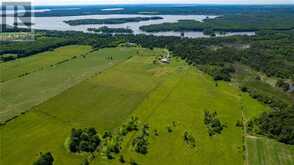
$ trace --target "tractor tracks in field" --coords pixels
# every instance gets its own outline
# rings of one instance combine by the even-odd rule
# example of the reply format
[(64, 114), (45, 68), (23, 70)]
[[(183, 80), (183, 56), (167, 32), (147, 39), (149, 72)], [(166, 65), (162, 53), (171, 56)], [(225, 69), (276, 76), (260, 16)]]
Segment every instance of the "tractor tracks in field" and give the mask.
[[(183, 74), (177, 81), (169, 90), (165, 96), (154, 106), (151, 108), (150, 109), (150, 113), (148, 113), (146, 117), (143, 118), (142, 123), (146, 123), (150, 117), (154, 115), (155, 112), (158, 108), (161, 105), (166, 101), (177, 87), (181, 82), (183, 79), (187, 74), (189, 70), (188, 68)], [(126, 144), (125, 149), (124, 147), (123, 151), (128, 149), (131, 144), (132, 140), (137, 134), (136, 132), (132, 134), (128, 140), (128, 142)], [(151, 90), (150, 94), (147, 97), (150, 96), (150, 95), (154, 90)], [(155, 89), (159, 88), (160, 85), (158, 85)]]
[(19, 75), (18, 75), (14, 78), (6, 80), (1, 81), (1, 83), (3, 83), (17, 79), (25, 77), (36, 72), (39, 72), (49, 68), (55, 67), (61, 64), (63, 64), (79, 58), (87, 58), (85, 57), (92, 53), (96, 51), (97, 50), (92, 50), (90, 51), (89, 51), (85, 53), (78, 55), (73, 56), (69, 58), (64, 59), (53, 64), (51, 64), (47, 66), (40, 67), (36, 69), (29, 72), (25, 72)]
[[(24, 115), (25, 113), (33, 111), (40, 112), (34, 108), (45, 102), (55, 98), (56, 97), (65, 92), (73, 88), (77, 85), (83, 82), (93, 78), (100, 75), (103, 72), (105, 72), (110, 69), (128, 60), (119, 60), (114, 63), (109, 67), (104, 68), (103, 70), (95, 71), (90, 75), (84, 78), (71, 86), (66, 87), (66, 88), (55, 95), (51, 97), (50, 97), (43, 101), (37, 104), (36, 104), (29, 108), (13, 116), (3, 120), (0, 120), (0, 126), (6, 125), (9, 122), (19, 117)], [(69, 61), (81, 58), (85, 58), (93, 52), (98, 51), (96, 50), (92, 50), (76, 58), (72, 58), (71, 60), (65, 62), (69, 62)], [(58, 118), (54, 115), (50, 114), (50, 112), (44, 112), (42, 113), (48, 117), (49, 117), (57, 119)], [(64, 123), (73, 123), (72, 121), (68, 121), (63, 119), (59, 119)], [(2, 113), (6, 113), (9, 111), (1, 111), (0, 114)], [(13, 80), (9, 80), (7, 81), (12, 81), (16, 79), (11, 79)], [(60, 64), (56, 65), (57, 66)], [(42, 70), (37, 70), (40, 71)], [(51, 67), (50, 65), (49, 67)]]

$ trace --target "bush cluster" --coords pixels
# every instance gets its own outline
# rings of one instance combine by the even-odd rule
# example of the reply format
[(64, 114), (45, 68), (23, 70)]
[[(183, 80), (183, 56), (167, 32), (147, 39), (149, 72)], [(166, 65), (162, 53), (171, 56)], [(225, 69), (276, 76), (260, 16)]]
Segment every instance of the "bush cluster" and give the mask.
[(100, 137), (97, 134), (97, 132), (95, 128), (77, 129), (73, 128), (71, 132), (71, 134), (69, 148), (71, 152), (94, 152), (97, 148), (99, 145), (101, 141)]
[(184, 133), (184, 140), (185, 142), (193, 147), (196, 147), (196, 141), (192, 134), (190, 132), (186, 131)]
[(225, 125), (221, 123), (221, 121), (217, 118), (217, 114), (216, 112), (210, 113), (209, 111), (205, 111), (204, 116), (204, 124), (207, 126), (208, 130), (209, 136), (212, 136), (216, 134), (220, 134), (225, 126)]
[(124, 124), (121, 126), (117, 135), (113, 135), (112, 132), (106, 130), (102, 136), (103, 140), (103, 151), (107, 158), (110, 159), (114, 159), (114, 155), (120, 153), (121, 149), (121, 144), (123, 140), (124, 136), (133, 131), (137, 131), (139, 128), (139, 121), (137, 117), (133, 117), (125, 124)]
[(104, 141), (105, 149), (104, 153), (105, 153), (107, 158), (109, 159), (113, 159), (114, 158), (114, 154), (116, 154), (120, 153), (121, 149), (122, 149), (121, 147), (122, 137), (118, 136), (107, 136), (109, 137), (105, 137)]
[(279, 79), (276, 84), (276, 87), (280, 88), (284, 91), (288, 91), (290, 88), (290, 84), (280, 79)]
[(40, 153), (40, 155), (37, 161), (34, 162), (33, 165), (53, 165), (54, 159), (51, 153), (49, 152), (48, 152), (44, 154), (42, 153)]
[(133, 144), (134, 147), (136, 152), (139, 153), (143, 154), (147, 154), (148, 150), (148, 146), (149, 144), (148, 140), (149, 136), (149, 126), (146, 124), (145, 124), (142, 130), (141, 135), (140, 135), (134, 139), (132, 144)]

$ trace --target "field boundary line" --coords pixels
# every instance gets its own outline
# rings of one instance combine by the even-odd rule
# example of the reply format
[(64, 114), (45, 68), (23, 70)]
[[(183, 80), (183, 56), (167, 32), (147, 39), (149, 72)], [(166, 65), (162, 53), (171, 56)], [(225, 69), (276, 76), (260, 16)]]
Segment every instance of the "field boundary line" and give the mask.
[[(44, 101), (35, 105), (34, 105), (30, 108), (19, 113), (13, 117), (11, 117), (7, 119), (2, 121), (0, 119), (0, 127), (5, 126), (5, 125), (13, 120), (14, 120), (28, 112), (35, 111), (37, 112), (35, 108), (43, 103), (55, 98), (56, 97), (67, 91), (84, 82), (99, 76), (102, 73), (104, 73), (109, 70), (129, 60), (130, 59), (125, 59), (123, 60), (119, 60), (111, 65), (110, 67), (105, 68), (101, 71), (96, 71), (92, 74), (82, 80), (79, 81), (73, 85), (68, 87), (59, 93), (51, 97), (50, 97)], [(89, 52), (85, 54), (84, 55), (88, 56), (91, 52)], [(1, 113), (5, 112), (7, 113), (9, 111), (2, 111)], [(91, 51), (95, 52), (94, 50)], [(9, 79), (8, 81), (10, 81)]]
[[(49, 68), (58, 66), (58, 65), (66, 63), (76, 59), (76, 58), (85, 57), (92, 53), (96, 51), (97, 50), (94, 49), (90, 50), (82, 54), (73, 56), (74, 57), (70, 57), (63, 60), (47, 66), (43, 66), (37, 69), (18, 75), (15, 78), (3, 81), (0, 82), (3, 83), (15, 80), (20, 79), (34, 73), (39, 72), (45, 70)], [(48, 52), (46, 51), (44, 52), (40, 52), (43, 53)], [(28, 57), (30, 57), (29, 55)]]
[(245, 159), (244, 163), (245, 165), (249, 165), (249, 154), (247, 140), (247, 126), (246, 128), (247, 121), (244, 114), (242, 106), (241, 107), (242, 118), (243, 126), (243, 133), (244, 131), (243, 135), (244, 139), (245, 153)]

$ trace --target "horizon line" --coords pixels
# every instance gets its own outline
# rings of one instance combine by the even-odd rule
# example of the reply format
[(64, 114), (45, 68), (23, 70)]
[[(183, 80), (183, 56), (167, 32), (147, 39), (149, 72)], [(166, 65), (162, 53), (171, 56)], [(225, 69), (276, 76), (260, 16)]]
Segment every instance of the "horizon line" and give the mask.
[(241, 4), (233, 3), (126, 3), (110, 4), (104, 3), (106, 4), (91, 3), (93, 4), (55, 4), (39, 5), (41, 4), (34, 5), (34, 2), (33, 5), (34, 6), (40, 7), (45, 6), (95, 6), (95, 5), (99, 6), (107, 5), (111, 6), (120, 5), (233, 5), (240, 6), (244, 5), (251, 6), (260, 6), (265, 5), (263, 6), (274, 5), (272, 6), (281, 5), (294, 5), (294, 1), (293, 3), (258, 3), (254, 4), (250, 3), (239, 3)]

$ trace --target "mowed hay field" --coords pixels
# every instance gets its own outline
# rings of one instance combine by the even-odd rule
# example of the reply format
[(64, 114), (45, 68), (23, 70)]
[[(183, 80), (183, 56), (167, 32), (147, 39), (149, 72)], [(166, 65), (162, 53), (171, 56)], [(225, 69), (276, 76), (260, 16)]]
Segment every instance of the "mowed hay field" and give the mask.
[(66, 46), (55, 49), (51, 51), (47, 51), (43, 53), (39, 53), (35, 55), (28, 57), (24, 58), (20, 58), (16, 60), (8, 62), (2, 63), (0, 65), (0, 71), (1, 75), (0, 78), (0, 82), (2, 82), (17, 78), (30, 73), (39, 71), (40, 70), (45, 69), (51, 65), (53, 65), (70, 59), (74, 57), (78, 57), (89, 52), (92, 48), (90, 46), (78, 45), (69, 45), (71, 46)]
[[(87, 54), (85, 58), (82, 56), (43, 71), (37, 72), (24, 77), (26, 84), (34, 83), (36, 79), (28, 77), (37, 74), (36, 78), (42, 75), (51, 79), (58, 79), (59, 75), (77, 77), (83, 77), (70, 86), (58, 91), (56, 95), (39, 101), (38, 105), (32, 106), (31, 110), (0, 127), (1, 139), (0, 153), (1, 157), (1, 164), (17, 165), (30, 164), (37, 159), (39, 152), (45, 152), (49, 151), (54, 155), (54, 165), (78, 165), (89, 155), (85, 153), (79, 154), (68, 153), (64, 144), (72, 128), (78, 128), (95, 127), (101, 135), (104, 130), (115, 131), (134, 115), (143, 123), (149, 124), (151, 132), (156, 129), (160, 133), (156, 137), (152, 132), (149, 138), (149, 149), (146, 155), (137, 154), (132, 146), (132, 141), (140, 132), (130, 133), (123, 141), (121, 154), (116, 155), (114, 160), (108, 160), (99, 153), (95, 153), (96, 157), (90, 164), (121, 164), (118, 159), (123, 154), (128, 164), (132, 159), (141, 164), (171, 164), (175, 165), (190, 164), (203, 164), (244, 165), (243, 141), (242, 137), (244, 133), (240, 127), (236, 127), (236, 121), (242, 119), (242, 112), (247, 116), (255, 116), (269, 108), (252, 99), (246, 94), (241, 93), (237, 88), (228, 83), (220, 82), (216, 83), (212, 78), (190, 66), (181, 60), (173, 58), (171, 64), (153, 64), (154, 59), (160, 55), (164, 54), (164, 50), (159, 49), (125, 48), (120, 47), (101, 50)], [(210, 137), (204, 122), (204, 111), (217, 112), (219, 120), (226, 125), (221, 134)], [(193, 148), (184, 142), (184, 131), (189, 131), (195, 138), (197, 147)], [(54, 86), (70, 84), (72, 79), (60, 79)], [(172, 126), (172, 132), (167, 131), (167, 126)], [(34, 85), (37, 89), (42, 90), (41, 86)], [(113, 56), (113, 60), (109, 60), (109, 56)], [(36, 97), (43, 94), (35, 93)], [(47, 82), (49, 87), (51, 82)], [(88, 76), (80, 76), (84, 74)]]
[(294, 146), (292, 146), (276, 142), (276, 141), (261, 137), (248, 136), (247, 139), (247, 144), (249, 148), (249, 159), (248, 164), (253, 165), (293, 165), (294, 163)]
[[(37, 59), (37, 61), (46, 61), (49, 57), (47, 56), (61, 56), (59, 53), (51, 54), (37, 55), (21, 59), (23, 61), (30, 61), (34, 64), (20, 62), (18, 67), (10, 67), (10, 62), (1, 64), (2, 67), (9, 66), (3, 72), (9, 69), (11, 73), (19, 73), (19, 68), (22, 68), (26, 72), (31, 69), (32, 65), (39, 68), (43, 66), (43, 69), (22, 77), (17, 78), (1, 83), (0, 86), (1, 95), (0, 100), (0, 121), (2, 122), (30, 109), (34, 106), (39, 104), (86, 79), (104, 70), (113, 66), (122, 61), (127, 59), (128, 57), (137, 53), (136, 48), (130, 49), (105, 49), (93, 52), (89, 52), (88, 46), (77, 46), (77, 48), (83, 49), (87, 48), (87, 51), (80, 51), (74, 52), (70, 51), (74, 55), (78, 57), (72, 58), (66, 62), (51, 66), (45, 65), (44, 66), (40, 65), (31, 58)], [(65, 49), (65, 52), (69, 52), (67, 50), (74, 47), (72, 46), (68, 47), (62, 48), (59, 49)], [(111, 60), (105, 58), (112, 56), (113, 60)], [(18, 63), (17, 60), (11, 63)]]

